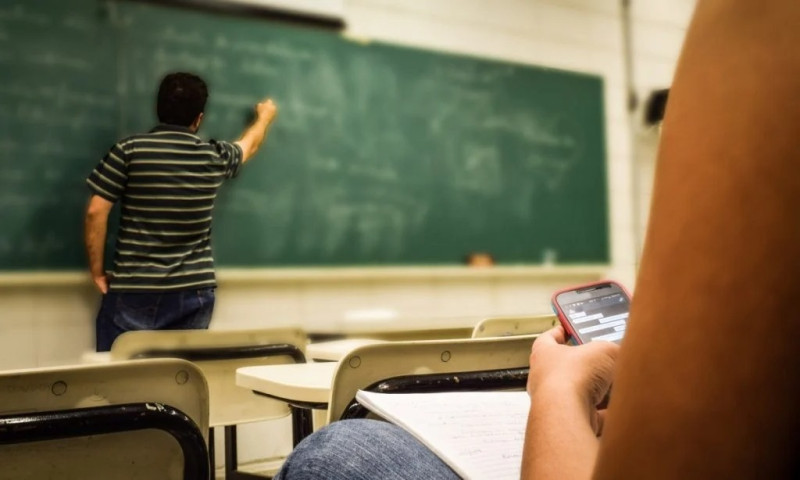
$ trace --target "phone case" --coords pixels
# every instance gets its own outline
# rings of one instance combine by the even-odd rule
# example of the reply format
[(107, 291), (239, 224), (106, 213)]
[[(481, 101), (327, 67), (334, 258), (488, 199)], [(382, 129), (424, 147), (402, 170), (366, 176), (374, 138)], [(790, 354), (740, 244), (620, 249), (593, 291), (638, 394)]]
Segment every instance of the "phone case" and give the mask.
[(629, 299), (632, 298), (627, 289), (621, 283), (611, 280), (601, 280), (603, 281), (592, 282), (560, 289), (552, 294), (551, 299), (551, 305), (554, 312), (565, 331), (569, 339), (572, 339), (576, 344), (579, 343), (579, 338), (567, 319), (565, 314), (556, 300), (558, 296), (563, 293), (605, 284), (613, 284), (619, 287)]

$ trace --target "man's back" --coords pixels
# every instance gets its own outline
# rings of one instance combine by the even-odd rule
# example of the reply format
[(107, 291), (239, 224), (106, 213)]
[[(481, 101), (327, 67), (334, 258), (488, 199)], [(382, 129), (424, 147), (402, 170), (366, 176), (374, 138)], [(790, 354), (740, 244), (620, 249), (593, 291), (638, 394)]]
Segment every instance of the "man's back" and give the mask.
[[(118, 335), (130, 330), (157, 329), (202, 329), (208, 327), (213, 311), (216, 285), (211, 244), (212, 211), (217, 192), (225, 179), (236, 176), (242, 165), (255, 155), (277, 113), (275, 103), (268, 99), (255, 105), (255, 119), (236, 142), (201, 141), (195, 134), (203, 121), (208, 92), (205, 82), (195, 74), (179, 72), (166, 75), (159, 86), (156, 108), (160, 125), (148, 133), (127, 138), (115, 144), (86, 179), (92, 194), (88, 202), (84, 229), (89, 269), (94, 283), (103, 295), (96, 323), (97, 350), (107, 352)], [(112, 276), (104, 270), (105, 250), (109, 214), (115, 203), (121, 200), (121, 215), (116, 244)]]
[(225, 179), (236, 176), (242, 163), (242, 151), (237, 145), (226, 142), (204, 142), (187, 128), (173, 125), (160, 125), (149, 133), (130, 137), (116, 144), (87, 179), (90, 190), (112, 202), (121, 199), (121, 216), (115, 252), (113, 277), (108, 288), (113, 291), (146, 292), (168, 291), (215, 286), (214, 267), (210, 240), (213, 204), (218, 190)]

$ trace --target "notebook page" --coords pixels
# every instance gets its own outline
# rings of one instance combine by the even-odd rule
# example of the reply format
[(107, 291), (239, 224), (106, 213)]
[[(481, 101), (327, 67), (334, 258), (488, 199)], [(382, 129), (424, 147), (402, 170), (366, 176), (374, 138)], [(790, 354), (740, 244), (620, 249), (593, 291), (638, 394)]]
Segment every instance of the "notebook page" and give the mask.
[(369, 410), (407, 430), (435, 453), (461, 476), (470, 480), (501, 479), (519, 480), (525, 429), (529, 407), (529, 398), (527, 392), (461, 392), (406, 394), (387, 394), (359, 391), (356, 396), (357, 400)]

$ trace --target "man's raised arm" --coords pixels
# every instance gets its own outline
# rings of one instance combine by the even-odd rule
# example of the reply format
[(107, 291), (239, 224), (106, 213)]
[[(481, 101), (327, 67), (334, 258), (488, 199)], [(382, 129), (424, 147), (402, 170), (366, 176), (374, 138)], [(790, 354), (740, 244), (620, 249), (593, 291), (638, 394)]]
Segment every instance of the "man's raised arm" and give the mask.
[(256, 119), (244, 132), (240, 138), (235, 143), (239, 145), (243, 153), (242, 163), (246, 162), (257, 152), (267, 135), (269, 128), (277, 115), (277, 107), (271, 99), (267, 99), (262, 102), (258, 103), (255, 108), (256, 112)]

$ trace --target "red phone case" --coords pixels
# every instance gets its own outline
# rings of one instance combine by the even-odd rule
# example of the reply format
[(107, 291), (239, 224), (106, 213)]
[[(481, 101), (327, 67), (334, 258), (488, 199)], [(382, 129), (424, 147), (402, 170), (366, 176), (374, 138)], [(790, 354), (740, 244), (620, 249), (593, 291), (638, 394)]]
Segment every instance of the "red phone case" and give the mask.
[(567, 336), (575, 340), (576, 343), (580, 343), (580, 340), (570, 323), (566, 318), (565, 314), (556, 300), (559, 294), (576, 290), (588, 288), (594, 286), (606, 284), (612, 284), (617, 285), (620, 289), (628, 298), (630, 301), (631, 295), (623, 285), (613, 280), (604, 280), (596, 282), (592, 282), (561, 289), (553, 293), (551, 300), (551, 304), (559, 321), (567, 334)]

